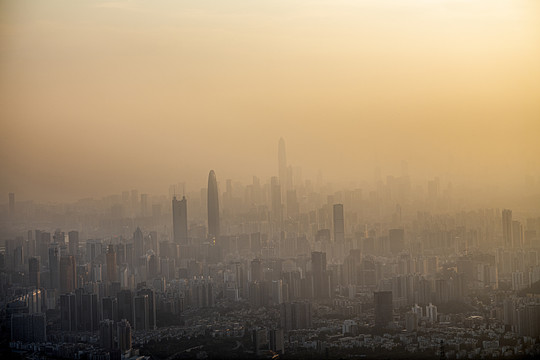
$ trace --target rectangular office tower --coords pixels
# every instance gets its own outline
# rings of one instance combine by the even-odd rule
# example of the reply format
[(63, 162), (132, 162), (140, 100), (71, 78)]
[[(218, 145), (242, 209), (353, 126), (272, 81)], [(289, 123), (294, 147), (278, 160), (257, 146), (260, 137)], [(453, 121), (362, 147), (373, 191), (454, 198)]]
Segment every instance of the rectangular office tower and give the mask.
[(389, 322), (393, 321), (393, 316), (392, 291), (380, 291), (378, 292), (374, 292), (375, 321), (375, 326), (382, 328), (387, 326)]
[(334, 205), (333, 206), (333, 213), (334, 235), (334, 241), (337, 243), (343, 243), (344, 241), (344, 214), (343, 205), (341, 204), (336, 204)]
[(187, 201), (184, 195), (181, 200), (177, 200), (175, 196), (172, 201), (173, 223), (173, 236), (175, 244), (181, 244), (186, 245), (188, 241), (188, 235), (187, 212)]
[(504, 247), (507, 248), (512, 248), (513, 244), (512, 218), (512, 210), (504, 209), (502, 212), (502, 219), (503, 235), (503, 239)]

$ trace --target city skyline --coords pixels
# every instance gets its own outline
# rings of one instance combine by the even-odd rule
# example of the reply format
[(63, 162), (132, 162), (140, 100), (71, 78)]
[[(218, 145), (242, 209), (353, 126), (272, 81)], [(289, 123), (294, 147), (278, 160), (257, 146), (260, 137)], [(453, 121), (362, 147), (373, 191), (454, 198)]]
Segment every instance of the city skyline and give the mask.
[(0, 359), (76, 359), (99, 360), (244, 359), (540, 359), (540, 7), (539, 0), (46, 0), (1, 0), (0, 9)]

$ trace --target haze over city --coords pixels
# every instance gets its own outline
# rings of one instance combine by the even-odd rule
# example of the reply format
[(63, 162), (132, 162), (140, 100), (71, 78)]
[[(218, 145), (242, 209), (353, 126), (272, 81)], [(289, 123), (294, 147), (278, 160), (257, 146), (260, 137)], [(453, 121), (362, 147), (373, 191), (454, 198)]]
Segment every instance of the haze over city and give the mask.
[(533, 0), (111, 0), (2, 0), (0, 8), (0, 359), (158, 360), (187, 359), (409, 359), (537, 359), (540, 352), (540, 2)]
[(344, 182), (373, 180), (375, 166), (384, 174), (399, 174), (402, 159), (408, 162), (411, 176), (424, 180), (446, 174), (459, 183), (490, 184), (507, 191), (523, 186), (527, 175), (538, 179), (540, 76), (539, 4), (534, 1), (382, 1), (264, 1), (260, 2), (238, 1), (46, 1), (3, 1), (1, 5), (0, 110), (2, 125), (0, 161), (3, 171), (0, 188), (4, 192), (17, 192), (20, 199), (55, 201), (104, 196), (127, 187), (161, 194), (171, 181), (185, 181), (193, 191), (205, 184), (205, 173), (212, 167), (223, 177), (248, 182), (253, 174), (266, 178), (275, 174), (275, 139), (286, 138), (290, 161), (303, 168), (306, 177), (315, 178), (320, 169), (326, 180)]

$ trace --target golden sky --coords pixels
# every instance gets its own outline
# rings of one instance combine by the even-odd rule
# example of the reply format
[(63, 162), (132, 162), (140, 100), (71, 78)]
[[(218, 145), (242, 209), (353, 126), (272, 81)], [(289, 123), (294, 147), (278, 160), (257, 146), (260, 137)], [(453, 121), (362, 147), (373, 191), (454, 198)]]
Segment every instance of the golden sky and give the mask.
[(302, 167), (307, 178), (321, 170), (327, 180), (371, 180), (375, 165), (385, 174), (400, 175), (400, 160), (408, 161), (411, 175), (428, 178), (449, 173), (456, 181), (493, 182), (509, 187), (522, 185), (527, 174), (540, 178), (540, 3), (535, 0), (258, 0), (128, 0), (120, 1), (58, 0), (0, 0), (0, 192), (16, 192), (18, 199), (60, 200), (103, 195), (136, 188), (141, 192), (166, 193), (169, 184), (186, 180), (191, 191), (205, 186), (209, 169), (215, 169), (219, 181), (231, 178), (248, 183), (252, 175), (266, 176), (277, 175), (277, 146), (279, 137), (285, 137), (289, 162)]

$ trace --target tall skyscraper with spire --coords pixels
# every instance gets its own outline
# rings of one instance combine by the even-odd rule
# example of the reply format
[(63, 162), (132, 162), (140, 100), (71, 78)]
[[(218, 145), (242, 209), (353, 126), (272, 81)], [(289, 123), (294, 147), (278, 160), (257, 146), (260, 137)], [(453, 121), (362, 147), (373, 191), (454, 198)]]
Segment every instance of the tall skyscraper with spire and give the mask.
[(208, 215), (208, 238), (213, 238), (211, 237), (217, 238), (220, 234), (219, 204), (217, 183), (216, 176), (214, 170), (211, 170), (209, 174), (208, 181), (207, 207)]
[(187, 244), (188, 240), (188, 235), (187, 212), (187, 201), (184, 195), (179, 202), (174, 195), (172, 202), (173, 220), (173, 236), (175, 244)]

